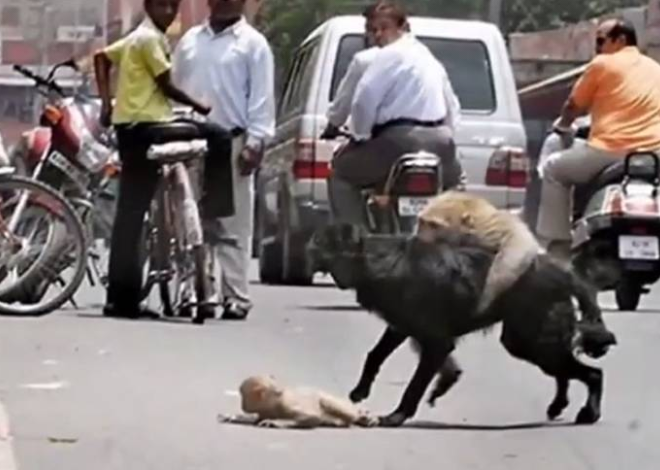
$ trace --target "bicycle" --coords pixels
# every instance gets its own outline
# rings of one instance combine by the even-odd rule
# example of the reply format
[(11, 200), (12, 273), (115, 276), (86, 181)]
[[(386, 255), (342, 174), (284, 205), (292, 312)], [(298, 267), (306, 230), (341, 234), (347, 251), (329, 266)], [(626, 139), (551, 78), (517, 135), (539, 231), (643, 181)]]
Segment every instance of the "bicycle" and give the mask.
[[(148, 297), (154, 285), (158, 285), (164, 316), (171, 316), (191, 317), (194, 324), (203, 324), (207, 316), (208, 309), (216, 305), (207, 301), (210, 289), (201, 219), (188, 167), (191, 162), (205, 156), (208, 150), (206, 139), (201, 138), (198, 128), (192, 123), (174, 122), (155, 126), (151, 130), (153, 140), (146, 157), (160, 165), (160, 179), (156, 194), (147, 217), (147, 240), (148, 274), (142, 294), (143, 299)], [(193, 316), (192, 309), (197, 310)]]
[(86, 269), (87, 242), (83, 225), (71, 204), (54, 189), (40, 182), (14, 174), (13, 167), (2, 167), (0, 171), (0, 315), (37, 316), (52, 312), (72, 298), (83, 280)]

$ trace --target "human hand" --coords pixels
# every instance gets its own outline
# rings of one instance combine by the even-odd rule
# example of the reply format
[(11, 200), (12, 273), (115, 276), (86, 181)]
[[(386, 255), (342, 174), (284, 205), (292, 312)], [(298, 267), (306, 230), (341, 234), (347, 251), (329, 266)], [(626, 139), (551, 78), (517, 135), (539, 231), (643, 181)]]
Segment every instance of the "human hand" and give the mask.
[(206, 105), (201, 104), (197, 104), (199, 105), (195, 106), (194, 111), (204, 116), (208, 116), (210, 113), (212, 109), (211, 107)]
[(259, 166), (262, 158), (263, 152), (249, 147), (245, 147), (241, 153), (238, 164), (239, 164), (239, 172), (241, 176), (248, 176), (252, 174)]

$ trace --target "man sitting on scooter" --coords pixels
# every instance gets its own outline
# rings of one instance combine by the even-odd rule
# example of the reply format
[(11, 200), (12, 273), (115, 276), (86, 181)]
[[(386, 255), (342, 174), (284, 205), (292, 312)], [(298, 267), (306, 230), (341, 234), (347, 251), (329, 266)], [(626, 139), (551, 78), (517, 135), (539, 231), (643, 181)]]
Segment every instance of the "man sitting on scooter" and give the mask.
[(352, 128), (355, 140), (333, 160), (333, 174), (327, 181), (334, 218), (341, 222), (366, 226), (362, 204), (361, 189), (379, 184), (385, 180), (392, 166), (403, 154), (423, 150), (439, 155), (442, 164), (443, 190), (457, 186), (461, 179), (461, 168), (456, 156), (453, 131), (460, 114), (460, 105), (443, 66), (424, 45), (407, 32), (407, 16), (402, 7), (392, 2), (380, 1), (370, 12), (369, 20), (375, 42), (381, 48), (364, 73), (357, 86), (351, 108)]
[(537, 225), (537, 234), (550, 253), (561, 259), (567, 260), (570, 255), (571, 229), (571, 188), (576, 185), (587, 183), (608, 166), (620, 161), (628, 153), (639, 150), (660, 151), (660, 64), (642, 54), (637, 47), (635, 27), (626, 20), (614, 19), (603, 22), (598, 28), (596, 49), (598, 53), (575, 85), (554, 127), (555, 131), (570, 140), (573, 132), (572, 125), (577, 117), (591, 114), (592, 125), (587, 145), (573, 146), (549, 156), (541, 167), (542, 183), (540, 210)]

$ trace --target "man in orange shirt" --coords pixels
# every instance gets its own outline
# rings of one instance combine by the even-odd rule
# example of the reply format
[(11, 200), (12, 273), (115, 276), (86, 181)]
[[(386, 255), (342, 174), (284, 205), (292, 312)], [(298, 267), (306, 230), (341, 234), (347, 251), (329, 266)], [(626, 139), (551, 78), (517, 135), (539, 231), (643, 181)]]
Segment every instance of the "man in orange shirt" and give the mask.
[(597, 54), (576, 84), (554, 127), (555, 132), (565, 135), (572, 135), (572, 125), (577, 117), (590, 113), (592, 120), (591, 134), (586, 145), (575, 145), (565, 150), (549, 156), (539, 169), (543, 179), (537, 231), (539, 237), (550, 253), (562, 258), (566, 258), (570, 249), (571, 231), (571, 191), (573, 186), (587, 183), (605, 168), (618, 161), (630, 152), (638, 150), (660, 150), (660, 64), (642, 54), (637, 47), (637, 39), (634, 27), (628, 21), (615, 19), (604, 21), (597, 30)]

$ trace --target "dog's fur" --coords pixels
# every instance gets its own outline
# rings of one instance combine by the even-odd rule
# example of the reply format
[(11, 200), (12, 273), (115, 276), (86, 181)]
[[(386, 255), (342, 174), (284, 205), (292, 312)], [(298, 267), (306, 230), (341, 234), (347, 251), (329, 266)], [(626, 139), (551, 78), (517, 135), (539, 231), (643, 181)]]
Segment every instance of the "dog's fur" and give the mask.
[(443, 228), (457, 229), (477, 235), (483, 243), (497, 252), (488, 274), (478, 308), (479, 312), (485, 312), (497, 296), (512, 286), (529, 268), (536, 257), (542, 250), (537, 240), (527, 226), (519, 217), (504, 210), (499, 210), (487, 200), (465, 192), (447, 191), (433, 198), (419, 214), (416, 232), (419, 237), (427, 241), (433, 240)]
[(354, 226), (330, 226), (324, 231), (315, 235), (311, 246), (312, 256), (328, 267), (340, 288), (356, 289), (358, 302), (364, 307), (380, 316), (388, 325), (387, 331), (367, 359), (360, 382), (350, 397), (356, 401), (365, 398), (382, 362), (409, 336), (419, 345), (420, 363), (396, 410), (381, 420), (381, 425), (392, 426), (399, 425), (414, 415), (424, 393), (434, 375), (440, 370), (441, 379), (431, 397), (432, 401), (447, 390), (441, 386), (443, 374), (452, 372), (450, 355), (459, 337), (486, 328), (504, 320), (501, 342), (512, 355), (538, 365), (543, 371), (557, 379), (557, 394), (547, 413), (552, 417), (558, 416), (568, 403), (567, 390), (569, 379), (577, 379), (586, 384), (589, 390), (589, 399), (576, 420), (582, 423), (593, 423), (599, 419), (602, 390), (602, 371), (578, 362), (574, 355), (575, 341), (582, 346), (597, 344), (592, 352), (594, 356), (602, 355), (616, 339), (601, 326), (602, 336), (598, 341), (580, 341), (583, 329), (579, 327), (572, 301), (576, 297), (587, 317), (594, 319), (592, 325), (601, 322), (600, 310), (591, 301), (573, 275), (544, 255), (540, 255), (513, 287), (497, 298), (484, 314), (477, 314), (477, 303), (496, 252), (473, 236), (455, 230), (443, 229), (443, 234), (431, 243), (415, 238), (367, 235)]

